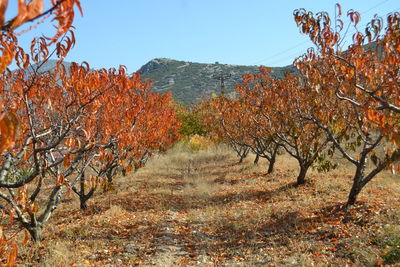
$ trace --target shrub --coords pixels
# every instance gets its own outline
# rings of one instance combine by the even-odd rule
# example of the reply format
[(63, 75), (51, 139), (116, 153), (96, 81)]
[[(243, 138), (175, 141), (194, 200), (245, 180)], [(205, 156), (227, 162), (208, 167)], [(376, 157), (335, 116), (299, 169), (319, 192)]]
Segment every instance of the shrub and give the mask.
[(188, 142), (188, 147), (191, 151), (195, 152), (207, 149), (212, 143), (212, 141), (208, 138), (200, 135), (194, 134), (196, 135), (191, 136)]

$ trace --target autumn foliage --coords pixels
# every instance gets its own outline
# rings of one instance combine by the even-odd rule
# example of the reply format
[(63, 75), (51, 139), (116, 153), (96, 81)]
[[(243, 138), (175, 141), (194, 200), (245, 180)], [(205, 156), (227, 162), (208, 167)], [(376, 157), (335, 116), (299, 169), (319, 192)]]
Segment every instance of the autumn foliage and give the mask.
[[(326, 12), (314, 14), (303, 9), (294, 10), (295, 22), (302, 33), (308, 35), (315, 46), (294, 61), (299, 75), (287, 74), (283, 80), (272, 78), (268, 68), (262, 66), (257, 74), (243, 75), (243, 83), (237, 85), (235, 98), (231, 99), (223, 96), (209, 100), (205, 110), (211, 110), (207, 117), (208, 123), (215, 125), (214, 133), (232, 146), (241, 158), (246, 157), (248, 148), (259, 157), (265, 157), (273, 165), (278, 146), (298, 161), (300, 172), (297, 178), (297, 185), (305, 183), (307, 171), (311, 166), (321, 171), (328, 171), (338, 166), (333, 157), (338, 154), (355, 166), (353, 181), (346, 205), (354, 204), (360, 191), (382, 170), (390, 168), (394, 171), (399, 155), (399, 103), (400, 21), (400, 14), (396, 12), (388, 15), (386, 21), (376, 15), (367, 25), (364, 34), (356, 28), (361, 18), (358, 12), (351, 10), (347, 13), (351, 24), (347, 27), (353, 27), (357, 31), (352, 37), (353, 42), (347, 49), (342, 46), (346, 37), (346, 32), (340, 5), (336, 5), (338, 15), (333, 21)], [(272, 173), (273, 167), (267, 172)]]
[[(141, 80), (138, 74), (128, 74), (126, 68), (92, 70), (88, 63), (79, 64), (74, 63), (68, 68), (61, 63), (75, 43), (75, 37), (71, 29), (74, 18), (74, 6), (82, 13), (79, 0), (66, 0), (52, 1), (52, 6), (44, 12), (43, 0), (18, 1), (18, 15), (6, 22), (7, 1), (0, 1), (1, 42), (0, 79), (1, 96), (0, 135), (1, 168), (0, 175), (0, 207), (2, 226), (7, 215), (8, 228), (12, 228), (14, 224), (19, 224), (34, 241), (42, 241), (42, 230), (61, 201), (63, 195), (75, 192), (79, 197), (82, 209), (87, 207), (86, 201), (92, 197), (96, 189), (101, 187), (105, 190), (111, 189), (114, 175), (141, 167), (148, 157), (155, 153), (166, 150), (178, 137), (179, 122), (176, 118), (170, 93), (162, 95), (152, 92), (150, 82)], [(25, 23), (50, 18), (54, 23), (57, 30), (54, 36), (34, 38), (28, 51), (18, 46), (16, 29)], [(15, 242), (7, 238), (0, 226), (0, 258), (10, 266), (15, 264), (18, 248)], [(55, 69), (48, 71), (41, 71), (42, 66), (54, 55), (58, 60)], [(18, 68), (12, 72), (6, 67), (14, 60)]]
[[(52, 7), (44, 12), (44, 5), (42, 0), (38, 0), (27, 2), (22, 0), (18, 2), (18, 14), (7, 21), (5, 16), (8, 5), (8, 0), (2, 0), (0, 3), (0, 25), (1, 29), (0, 44), (1, 55), (0, 58), (0, 73), (2, 73), (2, 80), (1, 84), (2, 94), (0, 105), (1, 109), (0, 122), (0, 150), (3, 154), (2, 160), (1, 179), (1, 189), (5, 183), (7, 186), (14, 185), (18, 185), (18, 181), (10, 182), (6, 179), (12, 168), (15, 172), (15, 160), (20, 161), (24, 158), (26, 149), (22, 149), (21, 142), (18, 138), (18, 133), (22, 125), (19, 120), (20, 114), (17, 114), (18, 106), (20, 99), (11, 99), (7, 97), (14, 97), (15, 92), (11, 92), (5, 83), (13, 81), (5, 81), (11, 74), (6, 68), (15, 58), (19, 66), (23, 68), (27, 68), (30, 61), (29, 57), (17, 43), (17, 35), (14, 31), (25, 23), (42, 20), (51, 17), (55, 23), (57, 31), (55, 35), (51, 37), (45, 37), (36, 45), (36, 40), (32, 41), (38, 49), (34, 54), (33, 61), (45, 60), (46, 56), (47, 48), (42, 49), (39, 43), (49, 42), (54, 44), (57, 48), (57, 55), (61, 58), (65, 57), (68, 51), (74, 43), (73, 39), (67, 38), (65, 42), (59, 42), (60, 37), (67, 33), (72, 25), (74, 17), (74, 6), (77, 6), (81, 12), (80, 4), (78, 0), (70, 0), (52, 1)], [(18, 251), (16, 243), (6, 237), (2, 228), (0, 226), (0, 258), (5, 259), (8, 266), (14, 266)], [(1, 205), (1, 213), (4, 215), (8, 210), (5, 206)], [(13, 214), (10, 214), (10, 222), (12, 225), (13, 219)], [(11, 154), (17, 150), (19, 145), (19, 154)], [(32, 180), (29, 174), (26, 181)], [(13, 193), (13, 189), (9, 188), (8, 191)], [(5, 195), (1, 191), (1, 198)], [(25, 182), (19, 182), (19, 186)], [(17, 34), (23, 34), (25, 32), (21, 32)]]
[[(0, 0), (0, 154), (0, 264), (15, 265), (18, 253), (18, 243), (8, 233), (17, 236), (21, 228), (24, 234), (23, 246), (30, 240), (39, 241), (43, 240), (43, 230), (65, 195), (74, 194), (78, 197), (81, 210), (87, 209), (87, 202), (97, 193), (101, 196), (103, 192), (113, 190), (115, 177), (142, 167), (152, 155), (165, 151), (178, 139), (181, 123), (177, 117), (171, 93), (159, 94), (153, 92), (149, 81), (142, 80), (137, 73), (129, 74), (126, 68), (92, 70), (88, 63), (72, 63), (70, 67), (63, 66), (63, 61), (76, 42), (72, 28), (76, 8), (82, 14), (79, 0), (51, 0), (51, 7), (45, 10), (43, 0), (18, 0), (18, 13), (10, 19), (5, 18), (8, 1)], [(352, 10), (346, 13), (355, 32), (350, 46), (342, 47), (347, 34), (340, 5), (336, 5), (337, 15), (333, 21), (326, 12), (314, 14), (303, 9), (294, 10), (294, 19), (301, 32), (308, 36), (315, 46), (294, 61), (298, 73), (285, 75), (283, 80), (272, 78), (270, 69), (261, 66), (258, 73), (243, 75), (243, 82), (236, 85), (236, 97), (217, 96), (198, 104), (193, 116), (185, 114), (187, 124), (184, 133), (197, 134), (193, 138), (194, 147), (207, 146), (210, 139), (226, 142), (236, 152), (242, 162), (249, 152), (256, 153), (256, 164), (261, 157), (268, 161), (268, 174), (273, 173), (277, 157), (285, 152), (296, 160), (299, 171), (294, 185), (298, 186), (306, 183), (308, 170), (313, 167), (321, 171), (329, 171), (337, 166), (335, 159), (338, 155), (355, 166), (355, 170), (345, 206), (354, 205), (362, 189), (379, 173), (387, 168), (397, 172), (400, 141), (399, 121), (400, 107), (399, 83), (400, 79), (400, 12), (391, 13), (385, 19), (375, 16), (367, 25), (364, 32), (359, 31), (360, 14)], [(56, 29), (53, 36), (33, 39), (29, 50), (18, 46), (18, 36), (31, 29), (15, 32), (28, 22), (40, 23), (50, 18)], [(52, 57), (58, 58), (55, 68), (49, 71), (42, 71), (42, 67)], [(7, 67), (13, 62), (19, 67), (13, 71)], [(199, 136), (207, 133), (211, 138)]]

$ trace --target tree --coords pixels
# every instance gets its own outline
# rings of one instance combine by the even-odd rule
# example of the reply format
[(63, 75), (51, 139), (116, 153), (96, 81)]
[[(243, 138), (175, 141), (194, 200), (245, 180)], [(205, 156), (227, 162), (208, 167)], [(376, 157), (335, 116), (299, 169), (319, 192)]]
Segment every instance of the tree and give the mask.
[[(14, 151), (9, 151), (4, 157), (0, 187), (5, 190), (0, 191), (0, 197), (8, 203), (6, 207), (10, 212), (14, 211), (16, 219), (29, 231), (34, 241), (40, 241), (43, 227), (48, 220), (59, 203), (64, 190), (68, 187), (73, 187), (78, 178), (74, 178), (76, 171), (80, 165), (82, 158), (97, 145), (85, 126), (96, 123), (96, 113), (104, 106), (106, 94), (115, 87), (114, 79), (121, 79), (120, 75), (113, 75), (106, 71), (91, 71), (88, 65), (81, 65), (73, 64), (68, 71), (60, 64), (55, 70), (43, 73), (34, 70), (35, 74), (30, 76), (24, 71), (9, 72), (4, 81), (8, 89), (3, 102), (5, 107), (10, 108), (15, 104), (15, 113), (20, 123), (20, 134), (17, 139)], [(45, 194), (46, 202), (39, 204), (36, 200), (39, 194)], [(48, 193), (42, 190), (44, 186), (51, 186), (52, 190)], [(26, 186), (34, 181), (37, 180), (36, 187)], [(18, 192), (13, 191), (18, 188)]]
[(227, 143), (236, 153), (239, 158), (239, 163), (242, 163), (247, 156), (250, 150), (248, 143), (250, 142), (248, 134), (248, 130), (245, 126), (245, 124), (248, 120), (247, 114), (245, 111), (243, 104), (240, 100), (227, 98), (226, 96), (218, 96), (205, 101), (204, 101), (197, 106), (203, 115), (204, 119), (204, 124), (209, 125), (209, 134), (213, 136), (213, 138), (221, 142)]
[[(301, 117), (303, 110), (312, 108), (313, 103), (306, 101), (308, 97), (301, 84), (301, 79), (290, 74), (286, 74), (284, 80), (275, 79), (270, 76), (270, 69), (261, 66), (259, 73), (248, 75), (244, 78), (245, 83), (239, 86), (239, 92), (244, 99), (248, 102), (248, 106), (253, 106), (256, 110), (254, 118), (255, 127), (259, 127), (259, 135), (257, 143), (267, 142), (270, 147), (270, 163), (274, 163), (277, 150), (280, 146), (290, 155), (298, 161), (300, 170), (297, 180), (297, 185), (305, 183), (306, 174), (309, 168), (315, 163), (317, 159), (321, 159), (322, 152), (328, 142), (325, 134), (310, 122)], [(318, 161), (320, 167), (322, 162)]]
[(179, 132), (181, 135), (186, 136), (198, 135), (205, 136), (208, 132), (208, 127), (204, 124), (204, 120), (201, 109), (195, 106), (191, 107), (184, 106), (183, 104), (175, 103), (175, 108), (178, 119), (181, 121), (181, 126)]
[[(77, 6), (82, 14), (79, 0), (61, 0), (52, 2), (52, 7), (44, 11), (43, 0), (35, 0), (28, 3), (25, 1), (18, 1), (18, 14), (7, 22), (5, 16), (8, 4), (8, 0), (2, 0), (0, 3), (0, 48), (1, 52), (0, 61), (0, 73), (3, 73), (12, 62), (14, 58), (19, 59), (18, 64), (28, 68), (29, 60), (22, 48), (18, 47), (17, 42), (17, 37), (13, 31), (27, 22), (33, 22), (46, 17), (50, 18), (54, 21), (57, 31), (55, 35), (47, 39), (48, 41), (56, 46), (58, 50), (58, 54), (63, 59), (74, 42), (74, 38), (63, 44), (58, 40), (68, 32), (74, 19), (74, 6)], [(9, 150), (14, 148), (17, 136), (17, 129), (19, 126), (19, 122), (15, 113), (13, 113), (14, 104), (8, 109), (3, 106), (4, 96), (3, 94), (1, 99), (0, 130), (0, 152), (4, 153)], [(7, 257), (7, 265), (11, 266), (15, 264), (17, 253), (17, 247), (14, 243), (6, 239), (3, 232), (1, 230), (0, 238), (3, 242), (0, 242), (0, 260)], [(3, 162), (3, 166), (1, 170), (1, 183), (4, 183), (4, 174), (10, 168), (6, 166), (9, 165), (10, 153), (8, 152)], [(42, 55), (46, 58), (45, 54), (47, 47), (42, 51)], [(3, 93), (5, 88), (1, 83)], [(17, 157), (23, 155), (17, 153)], [(43, 48), (39, 47), (39, 51)]]
[[(340, 35), (344, 26), (341, 18), (341, 7), (337, 4), (338, 16), (335, 20), (336, 28), (332, 28), (330, 16), (325, 12), (314, 14), (303, 9), (294, 11), (295, 20), (302, 33), (307, 34), (316, 46), (317, 50), (310, 49), (307, 53), (296, 61), (296, 65), (304, 78), (304, 82), (311, 92), (316, 92), (315, 100), (320, 109), (309, 112), (308, 119), (325, 131), (333, 145), (348, 161), (355, 165), (356, 169), (353, 180), (353, 184), (348, 197), (347, 205), (354, 204), (363, 187), (380, 172), (398, 159), (399, 155), (396, 139), (398, 139), (398, 117), (395, 106), (398, 98), (399, 73), (396, 67), (399, 63), (398, 51), (399, 47), (399, 13), (388, 14), (388, 25), (382, 38), (378, 37), (384, 21), (377, 16), (368, 24), (365, 35), (358, 31), (356, 27), (361, 18), (360, 13), (350, 10), (347, 14), (356, 30), (353, 36), (353, 44), (343, 53), (340, 46), (344, 37)], [(379, 152), (379, 146), (386, 146), (383, 152)], [(393, 143), (384, 142), (386, 138)], [(370, 45), (364, 44), (367, 39)], [(373, 165), (369, 170), (370, 161)]]
[[(271, 127), (271, 121), (269, 115), (265, 114), (267, 106), (265, 104), (265, 100), (261, 87), (263, 86), (258, 74), (251, 74), (249, 75), (243, 75), (243, 81), (245, 82), (236, 85), (236, 91), (243, 103), (243, 109), (249, 114), (246, 128), (251, 141), (248, 145), (256, 156), (255, 163), (257, 163), (259, 157), (267, 159), (269, 163), (267, 173), (272, 173), (281, 144), (274, 141), (274, 133)], [(267, 69), (261, 68), (259, 70), (265, 70)]]
[[(82, 166), (88, 166), (91, 171), (95, 173), (97, 177), (87, 177), (83, 171), (80, 177), (79, 188), (72, 187), (73, 191), (79, 196), (81, 210), (87, 207), (86, 203), (92, 196), (99, 183), (93, 181), (100, 181), (105, 190), (111, 189), (114, 177), (120, 173), (126, 174), (126, 172), (143, 166), (151, 155), (167, 148), (179, 137), (178, 133), (179, 123), (175, 116), (170, 94), (156, 94), (151, 92), (151, 84), (140, 79), (140, 75), (134, 74), (130, 79), (123, 81), (121, 74), (127, 75), (123, 67), (118, 72), (118, 79), (115, 90), (109, 90), (102, 101), (104, 105), (100, 108), (95, 120), (85, 127), (87, 135), (93, 138), (95, 147)], [(90, 186), (89, 191), (85, 193), (86, 184)]]

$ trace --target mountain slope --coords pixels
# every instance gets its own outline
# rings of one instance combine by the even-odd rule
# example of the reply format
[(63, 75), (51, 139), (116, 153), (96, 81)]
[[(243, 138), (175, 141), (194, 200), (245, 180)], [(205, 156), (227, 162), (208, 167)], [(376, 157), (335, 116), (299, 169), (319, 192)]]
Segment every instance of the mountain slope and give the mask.
[[(187, 104), (196, 102), (196, 100), (209, 96), (213, 93), (220, 93), (220, 81), (214, 77), (221, 75), (230, 75), (225, 82), (225, 86), (228, 94), (233, 92), (235, 84), (242, 81), (242, 75), (248, 73), (254, 73), (258, 71), (258, 66), (248, 66), (221, 64), (217, 63), (213, 64), (208, 64), (180, 61), (164, 58), (157, 58), (150, 61), (140, 68), (139, 72), (144, 79), (152, 79), (154, 82), (153, 87), (158, 92), (164, 92), (171, 89), (174, 99)], [(272, 67), (272, 75), (278, 78), (282, 78), (285, 72), (294, 71), (294, 66), (288, 66), (284, 67)]]
[[(50, 59), (41, 66), (39, 71), (42, 72), (44, 72), (52, 70), (55, 68), (56, 68), (56, 63), (57, 65), (58, 60)], [(68, 71), (69, 68), (72, 64), (72, 62), (64, 61), (63, 60), (62, 66), (63, 64)], [(38, 65), (37, 64), (34, 64), (28, 68), (31, 70), (36, 69)]]

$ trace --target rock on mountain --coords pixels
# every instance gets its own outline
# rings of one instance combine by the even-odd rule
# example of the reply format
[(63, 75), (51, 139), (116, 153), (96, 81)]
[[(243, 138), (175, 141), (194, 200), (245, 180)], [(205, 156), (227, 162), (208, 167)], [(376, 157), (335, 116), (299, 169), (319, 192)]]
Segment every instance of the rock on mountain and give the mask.
[[(59, 60), (56, 60), (50, 59), (41, 66), (39, 71), (42, 72), (44, 72), (52, 70), (55, 68), (58, 61)], [(65, 67), (68, 70), (72, 63), (67, 61), (63, 61), (63, 63), (62, 63)], [(37, 68), (37, 64), (34, 64), (30, 67), (29, 67), (31, 70)]]
[[(242, 81), (242, 74), (253, 73), (258, 72), (258, 66), (248, 66), (221, 64), (217, 62), (214, 64), (209, 64), (181, 61), (165, 58), (157, 58), (150, 61), (139, 69), (139, 72), (144, 79), (150, 79), (154, 81), (153, 86), (156, 92), (164, 92), (171, 89), (174, 99), (186, 104), (193, 103), (202, 98), (210, 96), (211, 94), (220, 92), (220, 81), (214, 78), (222, 74), (231, 76), (225, 80), (225, 87), (228, 94), (232, 94), (234, 90), (235, 84)], [(271, 75), (278, 78), (282, 78), (285, 72), (294, 71), (294, 66), (288, 66), (284, 67), (273, 67)]]

